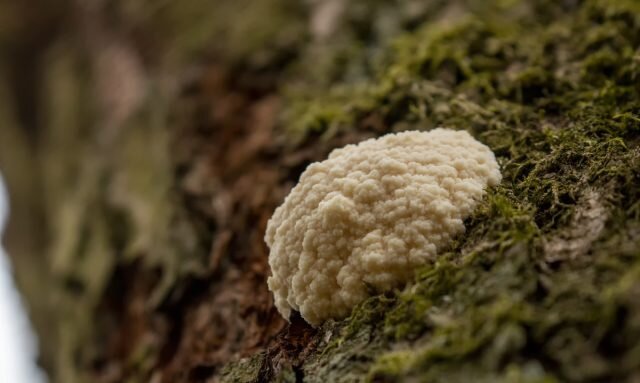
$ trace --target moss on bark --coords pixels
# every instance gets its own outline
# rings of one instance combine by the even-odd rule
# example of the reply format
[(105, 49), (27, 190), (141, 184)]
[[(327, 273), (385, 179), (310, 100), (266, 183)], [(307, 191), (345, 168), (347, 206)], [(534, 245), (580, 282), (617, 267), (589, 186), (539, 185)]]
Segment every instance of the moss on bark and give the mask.
[[(15, 201), (8, 239), (20, 283), (42, 336), (43, 359), (54, 381), (263, 381), (373, 381), (636, 382), (640, 376), (640, 6), (635, 0), (529, 1), (522, 0), (392, 1), (222, 1), (215, 4), (194, 0), (160, 6), (138, 0), (78, 12), (90, 21), (57, 37), (36, 69), (46, 85), (38, 89), (40, 122), (26, 119), (6, 108), (0, 110), (0, 162)], [(325, 157), (334, 146), (389, 132), (440, 126), (467, 130), (495, 151), (505, 177), (466, 223), (467, 230), (434, 262), (417, 271), (415, 281), (404, 289), (368, 299), (343, 321), (327, 323), (315, 333), (297, 318), (286, 328), (275, 312), (265, 287), (266, 251), (261, 239), (265, 220), (307, 163)], [(9, 67), (19, 62), (3, 61), (0, 93), (5, 105), (25, 103), (11, 86)], [(2, 36), (2, 45), (16, 36)], [(85, 42), (73, 34), (87, 34)]]
[(633, 381), (639, 377), (637, 340), (640, 335), (638, 295), (640, 262), (639, 179), (640, 153), (638, 149), (640, 95), (639, 78), (640, 10), (635, 2), (586, 1), (563, 5), (517, 2), (488, 2), (486, 9), (473, 9), (473, 1), (445, 21), (425, 23), (397, 38), (376, 73), (356, 85), (328, 87), (324, 96), (309, 88), (309, 97), (292, 99), (294, 113), (286, 125), (294, 136), (320, 131), (327, 137), (357, 125), (367, 130), (367, 121), (375, 115), (386, 132), (442, 126), (469, 130), (492, 148), (501, 164), (505, 181), (489, 195), (481, 209), (467, 223), (467, 231), (439, 260), (417, 272), (415, 283), (391, 297), (375, 297), (354, 311), (351, 318), (326, 330), (335, 334), (303, 368), (308, 382), (328, 378), (332, 381), (516, 381), (539, 382), (568, 381)]

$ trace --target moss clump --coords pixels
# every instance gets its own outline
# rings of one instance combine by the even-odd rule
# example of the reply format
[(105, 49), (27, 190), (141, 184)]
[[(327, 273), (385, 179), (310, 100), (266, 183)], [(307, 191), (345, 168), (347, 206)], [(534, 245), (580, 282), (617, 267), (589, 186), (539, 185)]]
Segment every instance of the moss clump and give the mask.
[(305, 382), (318, 383), (329, 381), (334, 382), (352, 382), (360, 380), (367, 372), (377, 356), (387, 348), (388, 343), (383, 334), (380, 325), (384, 320), (385, 308), (390, 309), (394, 303), (393, 297), (380, 295), (363, 302), (352, 315), (349, 321), (336, 322), (330, 321), (320, 330), (325, 339), (319, 347), (318, 352), (307, 360), (302, 368)]
[(259, 353), (249, 358), (245, 358), (233, 363), (228, 364), (223, 370), (221, 376), (221, 381), (225, 383), (246, 383), (259, 381), (261, 371), (264, 365), (265, 353)]
[(330, 376), (347, 380), (400, 381), (411, 378), (422, 381), (515, 381), (538, 382), (632, 381), (640, 375), (640, 216), (640, 53), (640, 13), (636, 1), (590, 1), (559, 5), (552, 2), (494, 1), (481, 10), (474, 1), (457, 2), (457, 13), (441, 23), (423, 23), (396, 40), (373, 73), (355, 85), (327, 86), (321, 95), (309, 90), (306, 96), (293, 101), (286, 117), (290, 137), (304, 137), (314, 131), (329, 136), (354, 127), (367, 130), (366, 120), (375, 116), (387, 131), (443, 126), (469, 130), (493, 149), (502, 165), (504, 180), (467, 223), (467, 231), (438, 261), (417, 272), (415, 283), (393, 297), (376, 297), (357, 309), (349, 319), (324, 331), (338, 333), (304, 367), (305, 379), (313, 381)]

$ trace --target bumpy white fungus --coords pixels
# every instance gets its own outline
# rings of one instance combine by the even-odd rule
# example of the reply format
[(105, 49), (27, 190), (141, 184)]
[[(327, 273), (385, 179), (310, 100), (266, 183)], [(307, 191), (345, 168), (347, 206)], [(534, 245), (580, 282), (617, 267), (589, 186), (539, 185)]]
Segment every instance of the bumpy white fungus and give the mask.
[(334, 150), (327, 160), (311, 164), (268, 223), (265, 240), (270, 249), (269, 262), (273, 274), (268, 280), (269, 289), (274, 293), (276, 308), (288, 320), (292, 309), (299, 311), (305, 320), (315, 326), (330, 318), (346, 317), (353, 307), (374, 292), (380, 292), (397, 287), (410, 280), (417, 266), (423, 265), (437, 256), (439, 250), (456, 235), (464, 231), (463, 219), (469, 216), (484, 193), (485, 187), (500, 183), (501, 175), (493, 152), (466, 132), (439, 128), (428, 132), (412, 131), (389, 135)]

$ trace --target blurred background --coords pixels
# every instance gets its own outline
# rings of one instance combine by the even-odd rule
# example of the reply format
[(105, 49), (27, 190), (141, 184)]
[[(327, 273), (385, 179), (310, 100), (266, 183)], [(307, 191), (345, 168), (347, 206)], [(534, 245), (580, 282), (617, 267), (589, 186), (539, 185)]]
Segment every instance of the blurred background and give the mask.
[[(2, 246), (0, 244), (0, 324), (0, 340), (0, 381), (4, 382), (27, 383), (43, 383), (47, 381), (37, 365), (37, 346), (36, 337), (31, 326), (21, 297), (15, 284), (11, 266)], [(6, 190), (1, 175), (0, 177), (0, 236), (4, 229), (9, 211)]]

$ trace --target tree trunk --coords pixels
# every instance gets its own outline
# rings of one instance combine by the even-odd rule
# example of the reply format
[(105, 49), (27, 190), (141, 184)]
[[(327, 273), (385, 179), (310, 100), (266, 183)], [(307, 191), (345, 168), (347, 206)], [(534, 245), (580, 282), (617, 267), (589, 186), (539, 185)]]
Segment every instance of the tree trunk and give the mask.
[[(338, 382), (369, 381), (640, 382), (640, 6), (633, 0), (502, 1), (370, 0), (188, 0), (177, 2), (27, 0), (0, 6), (9, 23), (0, 33), (0, 167), (8, 184), (12, 212), (5, 242), (40, 341), (41, 361), (53, 382)], [(495, 151), (504, 177), (500, 186), (491, 189), (473, 216), (465, 221), (466, 231), (432, 263), (416, 271), (415, 280), (406, 288), (370, 298), (343, 320), (329, 321), (315, 330), (295, 314), (289, 324), (276, 311), (265, 281), (269, 272), (264, 234), (266, 222), (309, 163), (324, 159), (333, 148), (406, 129), (428, 130), (438, 126), (466, 130)]]

